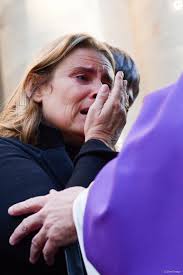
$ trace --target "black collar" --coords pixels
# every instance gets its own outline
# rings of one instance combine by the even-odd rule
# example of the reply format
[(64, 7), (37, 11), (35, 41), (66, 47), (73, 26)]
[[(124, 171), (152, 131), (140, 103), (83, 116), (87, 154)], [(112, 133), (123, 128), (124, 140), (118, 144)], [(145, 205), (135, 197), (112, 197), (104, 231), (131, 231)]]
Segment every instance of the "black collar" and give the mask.
[(38, 142), (36, 147), (38, 147), (41, 149), (49, 149), (58, 147), (63, 146), (64, 146), (64, 141), (61, 132), (56, 128), (51, 127), (46, 125), (42, 123), (39, 125), (38, 134)]
[(59, 147), (65, 147), (65, 149), (72, 160), (73, 160), (80, 150), (81, 146), (75, 146), (69, 145), (65, 143), (62, 135), (60, 131), (56, 128), (45, 125), (47, 124), (41, 123), (39, 126), (38, 138), (38, 142), (36, 146), (37, 147), (44, 150), (45, 149), (51, 149)]

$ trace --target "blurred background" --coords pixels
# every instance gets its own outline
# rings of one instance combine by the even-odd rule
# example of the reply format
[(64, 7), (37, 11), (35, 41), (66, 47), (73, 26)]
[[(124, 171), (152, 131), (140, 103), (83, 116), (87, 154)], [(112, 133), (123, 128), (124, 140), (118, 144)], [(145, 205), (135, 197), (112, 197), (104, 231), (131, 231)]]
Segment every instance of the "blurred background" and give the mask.
[(168, 84), (177, 79), (177, 78), (183, 70), (183, 0), (75, 0), (0, 0), (0, 100), (1, 106), (11, 93), (20, 80), (24, 70), (31, 60), (34, 55), (48, 42), (62, 35), (73, 32), (86, 32), (91, 34), (99, 39), (107, 42), (126, 51), (133, 57), (137, 64), (141, 75), (141, 83), (140, 94), (136, 102), (131, 109), (129, 113), (127, 125), (121, 139), (127, 134), (131, 125), (135, 119), (139, 110), (144, 96), (151, 91)]

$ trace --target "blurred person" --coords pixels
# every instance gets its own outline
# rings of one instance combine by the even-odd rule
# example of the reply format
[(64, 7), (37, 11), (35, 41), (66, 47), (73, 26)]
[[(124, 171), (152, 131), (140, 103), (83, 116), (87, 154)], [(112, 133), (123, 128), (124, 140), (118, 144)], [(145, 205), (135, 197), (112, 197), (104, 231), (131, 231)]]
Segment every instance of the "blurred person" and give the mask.
[[(8, 242), (9, 236), (22, 219), (10, 217), (6, 212), (9, 206), (19, 201), (35, 196), (44, 195), (48, 197), (49, 189), (62, 190), (70, 186), (81, 185), (87, 187), (103, 166), (117, 155), (113, 148), (126, 122), (126, 109), (128, 105), (128, 98), (126, 92), (127, 83), (123, 78), (123, 73), (119, 71), (115, 78), (115, 64), (111, 53), (107, 47), (92, 37), (84, 34), (67, 35), (58, 39), (45, 48), (29, 67), (23, 79), (0, 115), (0, 166), (1, 190), (0, 194), (1, 206), (1, 226), (0, 237), (1, 245), (0, 254), (2, 275), (9, 274), (83, 274), (82, 264), (77, 245), (67, 249), (60, 249), (57, 254), (57, 258), (53, 267), (47, 267), (42, 257), (36, 265), (30, 265), (29, 260), (29, 249), (33, 235), (28, 238), (16, 247), (9, 247)], [(76, 239), (76, 232), (71, 230), (65, 244), (72, 244)], [(92, 107), (97, 97), (99, 109), (105, 104), (105, 110), (99, 113)], [(36, 249), (36, 243), (33, 238), (32, 245), (32, 250)], [(30, 259), (33, 264), (39, 256)], [(47, 259), (46, 246), (43, 258)], [(5, 264), (9, 258), (10, 264)], [(40, 227), (34, 227), (36, 231)], [(24, 228), (26, 233), (26, 224)], [(75, 265), (71, 266), (74, 261)]]
[[(59, 192), (53, 191), (46, 197), (37, 197), (18, 204), (9, 209), (11, 215), (27, 214), (32, 211), (37, 213), (27, 218), (27, 224), (29, 228), (38, 224), (41, 216), (46, 213), (46, 222), (54, 217), (55, 221), (49, 231), (59, 236), (59, 243), (61, 247), (67, 238), (67, 232), (76, 226), (80, 244), (88, 275), (100, 274), (105, 275), (134, 275), (138, 274), (145, 275), (158, 275), (164, 273), (173, 273), (180, 274), (183, 269), (182, 257), (183, 253), (182, 242), (183, 221), (182, 214), (183, 202), (182, 198), (183, 190), (183, 175), (182, 171), (183, 155), (183, 117), (182, 113), (183, 85), (183, 74), (176, 82), (145, 97), (142, 109), (125, 142), (121, 152), (117, 157), (106, 165), (97, 176), (92, 185), (86, 189), (75, 187)], [(44, 246), (50, 245), (48, 256), (49, 261), (53, 261), (55, 256), (56, 248), (52, 242), (52, 237), (48, 234)], [(12, 241), (17, 241), (25, 235), (21, 224), (12, 237)], [(97, 97), (94, 105), (97, 110)], [(59, 220), (64, 220), (64, 224), (60, 224)]]
[(115, 74), (119, 71), (123, 71), (124, 75), (124, 79), (127, 80), (127, 93), (129, 97), (129, 107), (131, 106), (137, 97), (139, 93), (140, 74), (139, 73), (137, 66), (132, 58), (129, 54), (124, 51), (120, 49), (109, 45), (110, 44), (105, 43), (108, 48), (109, 48), (113, 55), (113, 57), (115, 61)]

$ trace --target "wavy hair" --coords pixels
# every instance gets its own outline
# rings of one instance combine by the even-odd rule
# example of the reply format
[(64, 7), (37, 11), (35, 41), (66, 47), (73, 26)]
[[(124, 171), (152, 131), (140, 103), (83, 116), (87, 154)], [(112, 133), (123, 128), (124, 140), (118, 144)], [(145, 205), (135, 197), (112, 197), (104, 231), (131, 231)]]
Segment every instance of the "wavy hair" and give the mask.
[(40, 53), (26, 71), (24, 76), (6, 105), (0, 115), (0, 137), (15, 137), (25, 143), (35, 145), (37, 141), (38, 129), (40, 123), (42, 119), (42, 112), (40, 104), (35, 102), (32, 97), (36, 90), (50, 81), (53, 72), (59, 63), (73, 50), (77, 48), (91, 48), (96, 50), (103, 54), (110, 62), (115, 71), (115, 67), (113, 57), (109, 49), (105, 45), (89, 35), (85, 34), (72, 34), (59, 38), (50, 44), (44, 49)]

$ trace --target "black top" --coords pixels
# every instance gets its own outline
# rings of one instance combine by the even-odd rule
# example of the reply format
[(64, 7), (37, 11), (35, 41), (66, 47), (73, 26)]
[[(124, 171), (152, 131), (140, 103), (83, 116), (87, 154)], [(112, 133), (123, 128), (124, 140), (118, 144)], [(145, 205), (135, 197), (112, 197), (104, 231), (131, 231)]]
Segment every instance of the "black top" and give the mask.
[(0, 203), (1, 207), (0, 222), (0, 275), (30, 275), (34, 274), (44, 275), (48, 274), (53, 275), (57, 274), (62, 275), (67, 274), (65, 264), (65, 258), (63, 249), (60, 250), (56, 258), (56, 264), (52, 267), (48, 267), (41, 258), (35, 266), (29, 263), (29, 257), (30, 243), (33, 235), (31, 235), (14, 247), (10, 246), (8, 241), (12, 232), (22, 219), (22, 217), (10, 217), (7, 212), (8, 207), (15, 203), (35, 196), (47, 194), (51, 189), (61, 190), (68, 187), (81, 185), (79, 186), (87, 187), (101, 169), (107, 162), (116, 157), (117, 153), (108, 148), (103, 142), (96, 140), (90, 140), (83, 145), (73, 161), (73, 155), (76, 150), (71, 148), (67, 149), (64, 144), (63, 140), (59, 131), (53, 128), (41, 125), (40, 130), (39, 141), (37, 146), (33, 146), (29, 144), (24, 144), (15, 138), (0, 138)]

